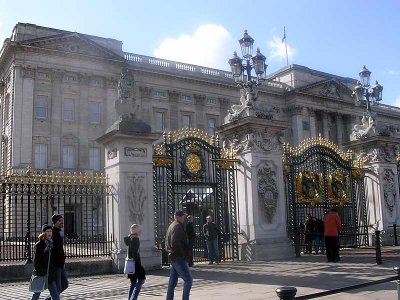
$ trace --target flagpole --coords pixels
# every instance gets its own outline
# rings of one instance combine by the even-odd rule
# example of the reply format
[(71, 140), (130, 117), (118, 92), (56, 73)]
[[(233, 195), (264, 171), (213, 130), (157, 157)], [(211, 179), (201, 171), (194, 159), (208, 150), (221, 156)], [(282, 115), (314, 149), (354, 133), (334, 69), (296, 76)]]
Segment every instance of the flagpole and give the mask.
[(285, 25), (284, 27), (284, 35), (283, 39), (285, 43), (286, 58), (287, 66), (289, 65), (288, 60), (288, 54), (287, 45), (286, 34)]

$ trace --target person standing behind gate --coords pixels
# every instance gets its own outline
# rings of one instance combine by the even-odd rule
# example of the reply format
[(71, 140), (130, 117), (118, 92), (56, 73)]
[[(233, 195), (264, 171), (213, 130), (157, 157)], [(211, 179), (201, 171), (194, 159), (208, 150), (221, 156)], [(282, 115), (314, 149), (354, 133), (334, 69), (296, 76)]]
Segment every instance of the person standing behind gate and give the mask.
[(338, 238), (341, 227), (341, 221), (336, 208), (331, 208), (327, 214), (325, 215), (323, 223), (324, 223), (324, 231), (326, 251), (327, 261), (330, 262), (335, 262), (339, 261), (339, 242)]
[(186, 228), (186, 232), (188, 239), (189, 249), (189, 253), (188, 262), (190, 267), (193, 266), (193, 249), (196, 236), (195, 231), (195, 229), (193, 223), (193, 217), (190, 215), (188, 215), (186, 219), (187, 219)]
[[(45, 276), (47, 272), (48, 279), (47, 287), (53, 300), (59, 300), (59, 294), (56, 282), (56, 276), (54, 266), (54, 256), (52, 252), (53, 245), (52, 234), (52, 227), (45, 223), (42, 227), (42, 233), (38, 237), (39, 241), (34, 246), (35, 251), (33, 264), (34, 266), (33, 275), (41, 276)], [(38, 292), (33, 294), (31, 300), (39, 300), (40, 294), (42, 293)]]
[(167, 250), (170, 262), (170, 272), (168, 288), (166, 298), (166, 300), (174, 300), (174, 291), (180, 276), (184, 281), (182, 300), (188, 300), (193, 280), (191, 272), (188, 265), (187, 259), (189, 255), (189, 246), (187, 236), (184, 228), (185, 214), (180, 209), (174, 213), (174, 222), (168, 227), (166, 235), (166, 250)]
[[(52, 229), (53, 235), (53, 248), (52, 253), (53, 253), (52, 257), (54, 257), (54, 266), (56, 274), (56, 281), (58, 290), (60, 295), (65, 289), (69, 288), (68, 287), (68, 281), (65, 269), (65, 258), (66, 258), (63, 245), (63, 240), (60, 233), (64, 225), (64, 220), (62, 215), (56, 214), (52, 216), (52, 221), (53, 225)], [(52, 298), (49, 296), (44, 300), (49, 300)]]
[(128, 274), (127, 276), (130, 280), (131, 283), (128, 295), (128, 300), (137, 300), (141, 289), (146, 279), (145, 275), (145, 271), (141, 263), (140, 253), (139, 251), (140, 247), (140, 243), (139, 238), (141, 231), (140, 225), (134, 223), (130, 228), (130, 235), (124, 238), (124, 242), (128, 247), (128, 258), (133, 258), (135, 261), (135, 274)]
[(209, 264), (213, 264), (213, 262), (215, 262), (219, 265), (218, 250), (218, 229), (215, 223), (213, 221), (212, 223), (212, 218), (210, 215), (206, 217), (207, 223), (203, 225), (203, 231), (204, 239), (205, 237), (207, 243), (208, 253)]
[(315, 238), (315, 218), (310, 214), (308, 214), (305, 223), (305, 228), (304, 235), (305, 233), (304, 241), (305, 249), (305, 253), (312, 254), (312, 249), (313, 241)]

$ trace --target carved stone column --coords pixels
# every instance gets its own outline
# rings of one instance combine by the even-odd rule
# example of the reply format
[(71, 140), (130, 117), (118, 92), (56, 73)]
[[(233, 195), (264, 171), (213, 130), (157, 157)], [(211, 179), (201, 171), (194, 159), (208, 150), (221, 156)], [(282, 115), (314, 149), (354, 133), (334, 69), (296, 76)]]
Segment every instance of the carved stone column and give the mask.
[(329, 140), (330, 139), (329, 134), (329, 113), (327, 111), (323, 111), (322, 114), (323, 130), (323, 136), (324, 138)]
[(123, 116), (119, 124), (115, 124), (101, 137), (96, 141), (105, 146), (105, 172), (112, 190), (113, 196), (109, 203), (110, 219), (111, 224), (109, 229), (115, 241), (112, 252), (113, 266), (116, 272), (122, 273), (127, 249), (123, 241), (124, 237), (129, 235), (129, 227), (134, 223), (142, 225), (141, 244), (140, 248), (142, 263), (146, 269), (160, 268), (161, 256), (160, 252), (155, 248), (154, 233), (153, 181), (152, 143), (159, 138), (160, 134), (150, 133), (150, 127), (141, 121)]
[(317, 137), (316, 126), (316, 119), (315, 110), (311, 108), (308, 108), (309, 115), (310, 131), (310, 137), (312, 138)]
[(337, 144), (340, 145), (343, 143), (343, 118), (341, 114), (336, 114), (336, 126), (337, 140)]
[(204, 123), (207, 122), (204, 117), (204, 109), (206, 100), (206, 96), (201, 94), (194, 94), (194, 100), (196, 107), (196, 127), (194, 127), (202, 130), (207, 131), (207, 125)]
[(179, 112), (178, 101), (180, 97), (181, 93), (177, 91), (172, 90), (168, 90), (168, 94), (170, 103), (170, 124), (171, 130), (178, 130), (179, 128)]
[(251, 116), (246, 116), (219, 127), (218, 131), (224, 140), (224, 145), (238, 152), (240, 163), (237, 179), (240, 233), (239, 238), (240, 260), (261, 260), (281, 258), (294, 256), (294, 249), (286, 235), (286, 220), (282, 157), (282, 138), (283, 132), (289, 125), (284, 121), (264, 119)]
[(379, 230), (385, 230), (386, 234), (382, 237), (385, 244), (392, 244), (394, 240), (390, 237), (391, 229), (387, 226), (400, 223), (399, 185), (399, 176), (397, 168), (397, 158), (400, 148), (400, 138), (396, 137), (373, 136), (366, 139), (361, 139), (344, 144), (347, 148), (352, 150), (356, 157), (363, 161), (365, 166), (369, 170), (366, 174), (365, 184), (366, 188), (366, 196), (370, 223), (377, 225)]
[(304, 140), (303, 121), (303, 114), (302, 116), (303, 108), (300, 106), (291, 106), (293, 107), (289, 107), (289, 114), (291, 115), (292, 129), (293, 137), (292, 144), (297, 146), (298, 145)]

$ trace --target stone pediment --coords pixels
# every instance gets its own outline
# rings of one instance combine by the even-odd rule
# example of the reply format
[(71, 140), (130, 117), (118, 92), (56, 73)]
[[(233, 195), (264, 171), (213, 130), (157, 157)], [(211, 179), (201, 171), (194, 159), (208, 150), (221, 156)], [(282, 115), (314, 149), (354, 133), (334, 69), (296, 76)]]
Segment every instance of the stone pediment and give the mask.
[(55, 50), (70, 53), (80, 54), (84, 55), (104, 58), (109, 59), (114, 59), (121, 60), (124, 58), (110, 50), (100, 45), (89, 39), (83, 35), (78, 33), (65, 33), (56, 35), (34, 39), (25, 41), (20, 44), (36, 47)]
[(296, 92), (304, 94), (326, 98), (337, 99), (337, 100), (353, 102), (354, 100), (352, 97), (352, 90), (337, 80), (333, 79), (329, 79), (323, 81), (317, 82), (300, 88), (294, 91)]

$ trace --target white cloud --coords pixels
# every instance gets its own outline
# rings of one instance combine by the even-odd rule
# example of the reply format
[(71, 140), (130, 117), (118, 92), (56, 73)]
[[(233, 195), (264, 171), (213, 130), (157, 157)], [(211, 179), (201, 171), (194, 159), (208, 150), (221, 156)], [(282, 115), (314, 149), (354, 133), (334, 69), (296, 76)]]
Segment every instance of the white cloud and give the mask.
[(398, 97), (397, 97), (394, 103), (394, 106), (396, 106), (400, 108), (400, 96)]
[(223, 26), (212, 24), (208, 24), (199, 27), (192, 35), (182, 34), (176, 38), (166, 38), (159, 47), (154, 50), (154, 56), (160, 58), (197, 65), (220, 69), (229, 70), (228, 60), (233, 54), (233, 50), (237, 41), (234, 40), (229, 32)]
[(394, 76), (400, 75), (400, 70), (389, 70), (388, 69), (387, 74), (392, 75), (396, 75)]
[[(286, 52), (285, 43), (282, 43), (282, 39), (280, 37), (274, 36), (272, 40), (267, 43), (269, 50), (270, 48), (270, 53), (269, 58), (270, 60), (274, 60), (285, 61), (286, 59)], [(288, 58), (291, 59), (293, 58), (297, 51), (296, 49), (287, 44), (287, 48)]]

